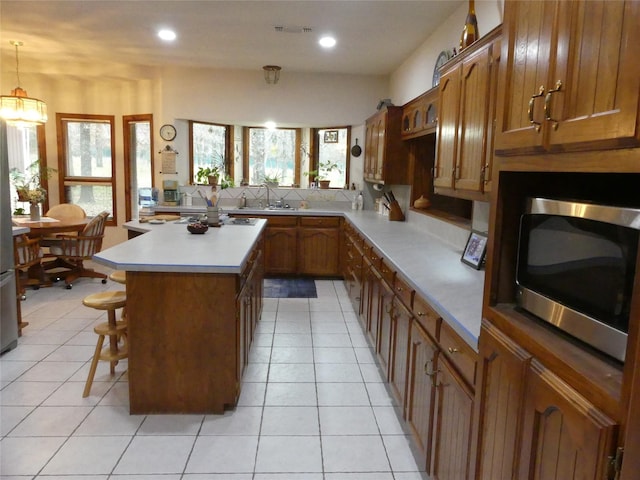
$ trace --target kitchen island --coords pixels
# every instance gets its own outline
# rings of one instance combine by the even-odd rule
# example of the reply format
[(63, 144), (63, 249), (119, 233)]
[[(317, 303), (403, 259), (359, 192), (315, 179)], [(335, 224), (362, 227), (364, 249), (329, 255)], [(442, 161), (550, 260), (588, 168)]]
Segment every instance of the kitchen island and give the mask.
[(100, 252), (93, 260), (115, 269), (127, 271), (128, 368), (130, 407), (130, 414), (173, 413), (220, 413), (235, 406), (240, 393), (241, 379), (256, 324), (260, 316), (262, 303), (262, 240), (266, 220), (257, 220), (253, 225), (227, 225), (221, 228), (210, 228), (204, 235), (190, 234), (184, 224), (169, 223), (158, 225), (148, 233)]

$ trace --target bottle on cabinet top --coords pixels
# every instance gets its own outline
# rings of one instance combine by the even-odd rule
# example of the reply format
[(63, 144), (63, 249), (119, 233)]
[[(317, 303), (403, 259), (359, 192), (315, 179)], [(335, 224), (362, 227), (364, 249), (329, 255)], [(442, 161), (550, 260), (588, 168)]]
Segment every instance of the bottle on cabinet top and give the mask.
[(477, 20), (475, 10), (474, 0), (469, 0), (469, 8), (468, 12), (463, 29), (460, 41), (460, 51), (461, 51), (473, 43), (479, 38), (479, 34)]

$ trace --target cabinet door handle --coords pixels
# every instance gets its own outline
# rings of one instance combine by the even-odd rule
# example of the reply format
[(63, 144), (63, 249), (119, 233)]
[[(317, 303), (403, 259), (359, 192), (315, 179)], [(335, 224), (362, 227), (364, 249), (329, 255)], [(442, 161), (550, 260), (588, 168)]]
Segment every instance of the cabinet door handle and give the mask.
[(552, 118), (551, 113), (551, 98), (553, 93), (560, 92), (562, 87), (562, 81), (558, 80), (555, 85), (555, 88), (548, 91), (546, 97), (545, 95), (544, 108), (545, 120), (552, 122), (552, 129), (557, 130), (559, 125), (559, 121)]
[(538, 94), (532, 95), (529, 101), (528, 109), (527, 114), (528, 112), (528, 117), (530, 124), (535, 125), (535, 130), (540, 133), (541, 127), (541, 123), (534, 121), (534, 111), (535, 99), (544, 96), (545, 91), (544, 86), (540, 85)]
[(448, 347), (448, 352), (451, 354), (459, 353), (459, 349), (454, 347)]

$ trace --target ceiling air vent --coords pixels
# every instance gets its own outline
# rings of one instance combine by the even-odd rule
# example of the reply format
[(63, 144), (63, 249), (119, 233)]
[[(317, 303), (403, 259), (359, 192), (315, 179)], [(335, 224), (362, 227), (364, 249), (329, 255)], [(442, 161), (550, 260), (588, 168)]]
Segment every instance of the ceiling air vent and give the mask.
[(287, 25), (278, 25), (274, 27), (276, 32), (285, 33), (310, 33), (313, 31), (312, 27), (305, 26)]

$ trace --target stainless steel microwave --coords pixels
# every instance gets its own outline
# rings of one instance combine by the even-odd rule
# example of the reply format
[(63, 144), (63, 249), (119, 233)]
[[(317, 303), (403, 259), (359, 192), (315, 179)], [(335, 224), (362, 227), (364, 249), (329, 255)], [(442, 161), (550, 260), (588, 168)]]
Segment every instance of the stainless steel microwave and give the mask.
[(620, 361), (625, 360), (633, 288), (635, 279), (640, 229), (640, 209), (543, 198), (529, 198), (520, 224), (516, 277), (517, 287), (517, 302), (520, 307), (594, 348)]

